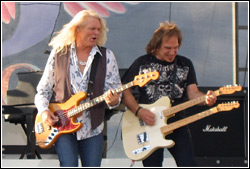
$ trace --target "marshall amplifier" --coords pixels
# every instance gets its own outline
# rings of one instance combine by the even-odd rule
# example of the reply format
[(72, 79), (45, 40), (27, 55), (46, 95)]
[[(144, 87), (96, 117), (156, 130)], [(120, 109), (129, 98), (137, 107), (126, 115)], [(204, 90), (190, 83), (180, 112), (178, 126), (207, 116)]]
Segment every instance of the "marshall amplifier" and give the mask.
[[(216, 106), (221, 103), (225, 103), (233, 101), (237, 101), (241, 104), (239, 108), (235, 108), (230, 111), (222, 111), (192, 123), (189, 126), (191, 132), (194, 149), (195, 156), (197, 160), (197, 164), (201, 166), (246, 166), (248, 162), (247, 159), (248, 149), (247, 145), (248, 141), (248, 130), (247, 126), (248, 122), (248, 111), (247, 88), (243, 88), (241, 92), (235, 92), (234, 94), (226, 95), (221, 95), (217, 97), (217, 101), (215, 105), (211, 106), (212, 107)], [(209, 106), (194, 106), (194, 107), (187, 109), (188, 115), (192, 115), (206, 110), (210, 108)], [(213, 90), (214, 91), (219, 89), (219, 87), (199, 87), (199, 89), (205, 93), (209, 90)]]

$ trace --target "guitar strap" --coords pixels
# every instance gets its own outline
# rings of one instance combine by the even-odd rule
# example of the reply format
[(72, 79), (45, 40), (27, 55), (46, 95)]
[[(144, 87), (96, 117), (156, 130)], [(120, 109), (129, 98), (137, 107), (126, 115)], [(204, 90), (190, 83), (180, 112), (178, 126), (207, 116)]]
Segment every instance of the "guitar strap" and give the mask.
[(173, 78), (173, 82), (171, 91), (170, 96), (172, 104), (174, 102), (173, 97), (174, 99), (174, 91), (176, 82), (176, 78), (177, 74), (176, 76), (177, 70), (177, 58), (175, 58), (174, 63)]

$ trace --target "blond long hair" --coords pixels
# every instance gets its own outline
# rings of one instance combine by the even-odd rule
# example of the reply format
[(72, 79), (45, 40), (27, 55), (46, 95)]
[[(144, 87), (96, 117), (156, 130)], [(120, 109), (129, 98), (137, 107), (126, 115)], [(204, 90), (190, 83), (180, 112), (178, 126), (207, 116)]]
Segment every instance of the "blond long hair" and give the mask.
[(177, 36), (178, 38), (179, 47), (181, 46), (182, 42), (182, 35), (181, 31), (176, 24), (172, 23), (169, 23), (167, 20), (166, 23), (162, 22), (160, 23), (160, 27), (157, 29), (155, 31), (151, 39), (146, 47), (146, 51), (147, 53), (151, 53), (155, 55), (157, 51), (161, 46), (162, 41), (163, 37), (166, 37), (166, 40), (168, 40), (173, 36)]
[(86, 19), (88, 17), (93, 17), (98, 18), (101, 24), (100, 35), (97, 41), (97, 45), (100, 46), (104, 46), (106, 42), (107, 38), (107, 34), (108, 28), (106, 27), (106, 23), (104, 19), (100, 17), (97, 13), (92, 10), (83, 10), (79, 12), (78, 12), (69, 23), (65, 24), (62, 29), (58, 32), (56, 32), (57, 35), (50, 41), (49, 46), (51, 46), (56, 50), (56, 54), (57, 53), (63, 50), (67, 51), (67, 46), (68, 46), (74, 43), (76, 39), (76, 31), (78, 27), (83, 27), (87, 24)]

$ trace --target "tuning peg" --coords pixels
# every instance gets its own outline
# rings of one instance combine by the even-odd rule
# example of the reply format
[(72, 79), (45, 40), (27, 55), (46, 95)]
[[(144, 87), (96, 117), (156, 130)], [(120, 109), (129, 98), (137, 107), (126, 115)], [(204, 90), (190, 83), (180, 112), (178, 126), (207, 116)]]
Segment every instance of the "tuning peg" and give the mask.
[(142, 70), (145, 75), (147, 73), (147, 69), (144, 69)]

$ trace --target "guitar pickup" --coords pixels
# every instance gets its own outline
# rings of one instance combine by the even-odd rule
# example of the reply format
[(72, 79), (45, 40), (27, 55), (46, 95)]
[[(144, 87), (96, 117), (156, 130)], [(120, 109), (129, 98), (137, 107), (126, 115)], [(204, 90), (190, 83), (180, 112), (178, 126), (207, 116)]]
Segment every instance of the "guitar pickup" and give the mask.
[(35, 125), (35, 131), (36, 133), (41, 134), (43, 132), (44, 132), (43, 124), (41, 123), (39, 123)]
[(138, 144), (141, 144), (145, 142), (148, 142), (148, 134), (145, 132), (142, 133), (138, 135), (137, 134), (137, 138)]
[(146, 124), (143, 120), (139, 119), (139, 122), (140, 126), (146, 126)]

